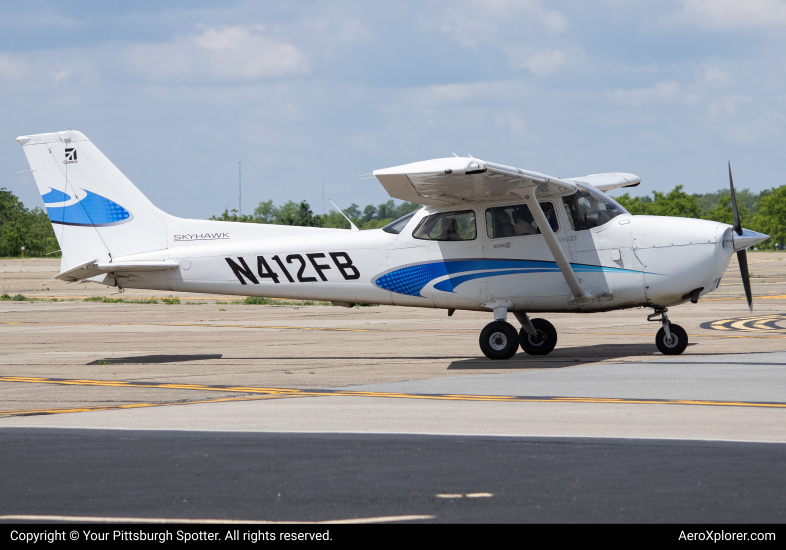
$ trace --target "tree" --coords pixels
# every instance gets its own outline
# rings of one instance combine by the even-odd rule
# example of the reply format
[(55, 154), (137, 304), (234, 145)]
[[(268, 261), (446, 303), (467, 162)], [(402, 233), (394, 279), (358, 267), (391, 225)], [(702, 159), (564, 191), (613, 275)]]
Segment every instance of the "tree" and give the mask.
[[(39, 208), (27, 209), (19, 199), (5, 188), (0, 188), (0, 256), (21, 256), (21, 246), (25, 246), (25, 256), (41, 256), (58, 251), (59, 247), (47, 213)], [(53, 257), (60, 256), (53, 253)]]
[(669, 216), (693, 218), (700, 218), (700, 210), (696, 198), (683, 192), (683, 186), (679, 185), (667, 194), (655, 191), (653, 193), (654, 201), (647, 209), (649, 215), (664, 216)]
[[(733, 214), (731, 206), (731, 194), (720, 197), (718, 205), (701, 216), (705, 219), (733, 225)], [(739, 218), (742, 225), (750, 223), (751, 217), (749, 210), (744, 206), (738, 202), (737, 205)]]
[(769, 193), (761, 198), (759, 211), (753, 216), (752, 229), (768, 235), (771, 238), (757, 246), (761, 248), (774, 249), (777, 242), (780, 249), (786, 239), (786, 186), (782, 186), (774, 189)]
[(278, 210), (273, 204), (272, 199), (264, 202), (260, 202), (256, 209), (254, 211), (254, 221), (258, 223), (274, 223), (275, 218)]
[(648, 214), (648, 207), (652, 204), (652, 200), (648, 196), (640, 197), (641, 196), (634, 197), (630, 197), (629, 193), (626, 193), (614, 199), (629, 212), (634, 215)]

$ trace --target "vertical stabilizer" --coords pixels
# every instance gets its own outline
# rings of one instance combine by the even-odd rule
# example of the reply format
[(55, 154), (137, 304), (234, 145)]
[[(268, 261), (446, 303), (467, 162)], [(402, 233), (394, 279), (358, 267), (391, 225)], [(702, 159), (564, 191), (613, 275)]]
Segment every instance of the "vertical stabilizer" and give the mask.
[(51, 221), (62, 252), (62, 269), (64, 270), (94, 259), (108, 262), (117, 257), (166, 249), (167, 215), (158, 209), (81, 132), (69, 131), (18, 137), (17, 141), (22, 144)]

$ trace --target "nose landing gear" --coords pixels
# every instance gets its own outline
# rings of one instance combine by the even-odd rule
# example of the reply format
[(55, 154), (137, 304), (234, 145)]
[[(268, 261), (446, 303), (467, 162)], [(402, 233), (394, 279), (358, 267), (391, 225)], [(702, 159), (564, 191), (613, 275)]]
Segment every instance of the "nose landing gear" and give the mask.
[[(654, 313), (647, 317), (648, 321), (656, 322), (660, 321), (663, 326), (659, 330), (656, 336), (656, 345), (659, 351), (666, 355), (678, 355), (684, 352), (688, 344), (688, 336), (685, 330), (677, 324), (671, 324), (666, 313), (668, 308), (655, 308)], [(660, 315), (660, 318), (653, 318)]]

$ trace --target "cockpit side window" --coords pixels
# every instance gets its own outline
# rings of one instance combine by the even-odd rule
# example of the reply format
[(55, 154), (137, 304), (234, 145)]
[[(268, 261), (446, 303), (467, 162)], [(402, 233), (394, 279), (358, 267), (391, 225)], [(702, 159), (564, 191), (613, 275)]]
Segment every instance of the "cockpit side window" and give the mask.
[[(540, 234), (541, 232), (528, 206), (521, 204), (487, 208), (486, 213), (486, 224), (488, 237), (494, 239)], [(559, 228), (554, 207), (551, 202), (542, 202), (540, 205), (552, 229), (557, 232)]]
[(417, 239), (427, 240), (450, 241), (461, 241), (474, 240), (477, 235), (474, 210), (467, 210), (469, 211), (447, 212), (435, 214), (425, 217), (413, 232), (413, 237)]
[(617, 216), (627, 213), (623, 207), (595, 189), (590, 187), (579, 184), (576, 193), (563, 198), (563, 204), (571, 224), (573, 230), (578, 231), (591, 229), (603, 225)]
[(382, 230), (389, 233), (394, 234), (400, 234), (411, 218), (415, 215), (416, 211), (405, 215), (398, 219), (383, 227)]

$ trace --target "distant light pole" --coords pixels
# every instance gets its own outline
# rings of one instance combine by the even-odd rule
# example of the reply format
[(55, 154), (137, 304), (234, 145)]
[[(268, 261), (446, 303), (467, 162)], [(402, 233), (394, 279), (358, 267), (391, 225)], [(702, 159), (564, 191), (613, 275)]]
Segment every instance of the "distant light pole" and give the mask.
[(24, 257), (25, 248), (23, 245), (21, 248), (22, 256), (23, 259)]
[(239, 216), (242, 217), (242, 195), (241, 174), (241, 163), (239, 160), (238, 164), (238, 168), (239, 188)]

